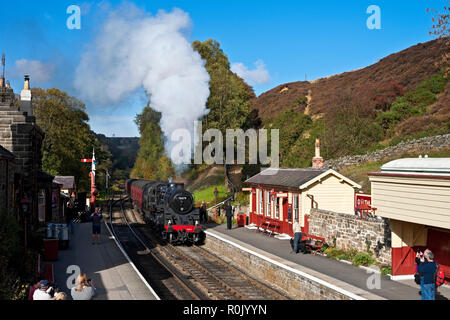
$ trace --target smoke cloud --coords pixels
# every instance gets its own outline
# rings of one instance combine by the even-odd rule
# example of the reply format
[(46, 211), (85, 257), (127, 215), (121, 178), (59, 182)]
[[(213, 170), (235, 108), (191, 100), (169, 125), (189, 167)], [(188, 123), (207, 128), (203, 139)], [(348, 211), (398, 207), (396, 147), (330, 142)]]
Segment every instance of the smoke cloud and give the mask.
[(206, 102), (209, 96), (209, 75), (204, 67), (205, 63), (198, 53), (194, 51), (188, 37), (192, 25), (189, 15), (180, 9), (174, 9), (170, 12), (160, 11), (154, 16), (137, 8), (131, 4), (126, 4), (115, 10), (110, 12), (95, 38), (87, 47), (76, 70), (75, 79), (75, 86), (82, 98), (97, 104), (107, 105), (120, 103), (144, 88), (150, 97), (151, 107), (162, 113), (161, 126), (166, 136), (166, 148), (170, 157), (172, 144), (170, 138), (175, 129), (185, 128), (193, 134), (194, 122), (207, 113)]

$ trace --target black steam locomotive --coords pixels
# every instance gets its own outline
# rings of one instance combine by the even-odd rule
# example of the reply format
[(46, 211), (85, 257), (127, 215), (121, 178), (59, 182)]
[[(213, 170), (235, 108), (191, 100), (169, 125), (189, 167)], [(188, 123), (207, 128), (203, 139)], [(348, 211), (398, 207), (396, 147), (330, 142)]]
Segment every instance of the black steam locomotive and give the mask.
[(125, 182), (125, 192), (129, 195), (134, 207), (142, 213), (147, 223), (155, 227), (157, 231), (161, 233), (163, 238), (173, 244), (186, 244), (190, 243), (199, 244), (203, 242), (205, 237), (202, 226), (200, 224), (200, 215), (199, 208), (194, 208), (194, 200), (192, 194), (184, 189), (184, 184), (155, 181), (130, 179)]

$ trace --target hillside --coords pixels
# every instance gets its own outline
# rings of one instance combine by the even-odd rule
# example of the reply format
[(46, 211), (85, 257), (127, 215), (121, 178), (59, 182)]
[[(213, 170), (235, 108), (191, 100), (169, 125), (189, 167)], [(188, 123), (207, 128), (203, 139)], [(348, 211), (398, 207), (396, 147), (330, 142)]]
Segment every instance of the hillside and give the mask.
[(252, 100), (252, 122), (267, 129), (280, 129), (280, 167), (309, 167), (314, 153), (315, 138), (320, 137), (322, 156), (326, 159), (333, 159), (345, 156), (363, 154), (397, 144), (402, 141), (443, 134), (450, 132), (450, 81), (443, 73), (442, 57), (449, 52), (449, 46), (445, 38), (416, 45), (397, 53), (392, 54), (365, 68), (309, 82), (297, 82), (281, 85)]
[[(375, 95), (377, 91), (387, 85), (392, 84), (397, 84), (403, 87), (408, 91), (413, 89), (421, 82), (439, 72), (439, 66), (435, 64), (440, 61), (444, 52), (448, 52), (449, 48), (445, 44), (443, 38), (425, 43), (420, 43), (397, 53), (392, 54), (382, 59), (378, 62), (365, 68), (336, 75), (312, 81), (300, 81), (281, 85), (261, 95), (252, 101), (252, 109), (257, 111), (261, 119), (272, 117), (293, 106), (296, 110), (310, 115), (314, 118), (321, 113), (326, 113), (329, 106), (334, 104), (337, 97), (341, 96), (343, 92), (348, 91), (356, 95)], [(438, 99), (434, 113), (440, 115), (450, 113), (449, 100), (450, 90), (447, 86), (445, 93)], [(306, 103), (308, 99), (310, 103)]]

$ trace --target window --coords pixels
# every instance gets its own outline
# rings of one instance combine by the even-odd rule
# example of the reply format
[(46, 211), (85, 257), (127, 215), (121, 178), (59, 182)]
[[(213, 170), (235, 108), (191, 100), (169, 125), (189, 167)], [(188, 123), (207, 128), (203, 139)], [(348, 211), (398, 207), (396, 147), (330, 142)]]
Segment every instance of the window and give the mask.
[(266, 216), (270, 217), (271, 215), (271, 200), (270, 191), (266, 191)]
[(280, 218), (280, 201), (278, 200), (282, 200), (280, 198), (276, 198), (275, 207), (275, 218), (278, 219)]
[(258, 189), (259, 203), (259, 214), (263, 215), (263, 193), (261, 189)]
[(293, 198), (293, 203), (294, 217), (295, 221), (299, 221), (299, 195), (294, 195)]

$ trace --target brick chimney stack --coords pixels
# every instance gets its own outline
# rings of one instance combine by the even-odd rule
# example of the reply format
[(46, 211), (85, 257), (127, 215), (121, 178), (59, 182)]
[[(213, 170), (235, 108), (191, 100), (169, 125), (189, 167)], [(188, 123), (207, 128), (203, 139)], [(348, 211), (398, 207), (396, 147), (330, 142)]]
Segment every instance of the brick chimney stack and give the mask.
[(312, 167), (315, 169), (322, 169), (323, 167), (323, 163), (324, 159), (320, 156), (320, 139), (318, 138), (316, 139), (315, 148), (315, 156), (312, 160)]

